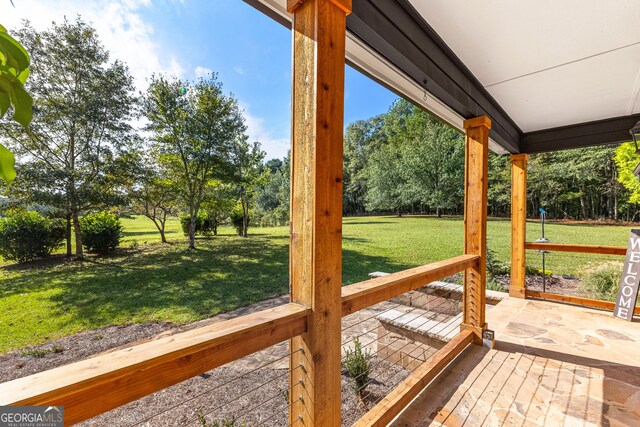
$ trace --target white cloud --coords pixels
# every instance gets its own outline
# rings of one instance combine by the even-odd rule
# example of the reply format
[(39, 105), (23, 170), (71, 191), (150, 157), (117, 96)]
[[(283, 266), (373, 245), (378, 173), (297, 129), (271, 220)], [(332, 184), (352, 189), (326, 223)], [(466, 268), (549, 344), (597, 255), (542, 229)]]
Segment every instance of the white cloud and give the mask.
[(42, 0), (21, 0), (15, 3), (15, 8), (7, 1), (0, 2), (0, 16), (2, 16), (2, 24), (10, 30), (19, 28), (23, 19), (28, 19), (36, 29), (41, 30), (49, 27), (52, 21), (61, 22), (65, 16), (72, 21), (78, 14), (96, 29), (101, 41), (111, 54), (111, 59), (120, 59), (128, 65), (138, 89), (145, 89), (146, 80), (151, 74), (160, 72), (178, 76), (182, 76), (184, 72), (180, 59), (170, 54), (170, 50), (158, 44), (154, 39), (154, 27), (143, 18), (142, 9), (151, 6), (152, 0), (99, 0), (92, 2), (84, 0), (62, 0), (58, 1)]
[[(265, 127), (264, 119), (260, 117), (253, 115), (249, 112), (249, 105), (241, 102), (240, 105), (244, 111), (245, 123), (247, 127), (247, 132), (250, 141), (256, 141), (260, 142), (262, 148), (266, 153), (266, 159), (277, 158), (284, 158), (290, 148), (290, 139), (288, 136), (284, 137), (276, 137), (273, 132)], [(290, 132), (287, 128), (287, 134)]]
[(210, 68), (203, 67), (201, 66), (197, 66), (194, 71), (195, 75), (197, 79), (207, 77), (213, 72)]
[(238, 66), (234, 66), (233, 69), (236, 73), (242, 76), (244, 76), (246, 73), (244, 69), (242, 67)]

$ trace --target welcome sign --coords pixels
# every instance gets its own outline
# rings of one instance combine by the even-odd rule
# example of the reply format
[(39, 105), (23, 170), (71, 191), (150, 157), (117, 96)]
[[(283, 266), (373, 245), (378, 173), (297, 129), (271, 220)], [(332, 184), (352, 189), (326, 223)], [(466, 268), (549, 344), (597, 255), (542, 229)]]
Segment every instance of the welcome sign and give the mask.
[(623, 273), (620, 282), (614, 310), (614, 316), (630, 321), (632, 321), (637, 298), (640, 280), (640, 229), (632, 229), (630, 237), (623, 269)]

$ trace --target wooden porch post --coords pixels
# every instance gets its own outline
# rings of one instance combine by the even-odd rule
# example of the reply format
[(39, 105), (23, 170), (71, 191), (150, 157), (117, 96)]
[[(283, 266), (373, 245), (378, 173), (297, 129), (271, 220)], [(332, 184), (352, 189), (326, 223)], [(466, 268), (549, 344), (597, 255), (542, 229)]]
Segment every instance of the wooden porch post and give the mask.
[(510, 156), (511, 162), (511, 277), (509, 289), (509, 295), (513, 297), (521, 298), (525, 297), (526, 254), (525, 250), (526, 232), (526, 190), (527, 168), (528, 154), (516, 154)]
[(463, 310), (463, 319), (461, 327), (473, 329), (476, 334), (476, 343), (482, 343), (482, 331), (486, 329), (485, 314), (486, 290), (486, 238), (488, 171), (488, 137), (491, 121), (487, 116), (482, 116), (464, 121), (464, 126), (466, 133), (465, 168), (465, 181), (464, 226), (465, 230), (464, 245), (464, 254), (473, 254), (481, 256), (476, 266), (465, 270), (464, 275)]
[(288, 9), (293, 15), (293, 65), (291, 201), (291, 236), (290, 259), (291, 300), (311, 308), (306, 333), (291, 340), (290, 417), (290, 424), (309, 426), (339, 426), (341, 422), (341, 350), (342, 218), (343, 129), (346, 16), (351, 11), (351, 0), (288, 0)]

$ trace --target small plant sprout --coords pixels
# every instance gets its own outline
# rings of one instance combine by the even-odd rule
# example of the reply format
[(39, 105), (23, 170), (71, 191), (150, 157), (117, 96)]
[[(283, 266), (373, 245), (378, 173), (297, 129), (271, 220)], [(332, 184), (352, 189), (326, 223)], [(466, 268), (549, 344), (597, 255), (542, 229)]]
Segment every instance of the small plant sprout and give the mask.
[(363, 350), (360, 342), (357, 337), (354, 341), (354, 348), (346, 350), (345, 362), (344, 363), (349, 377), (354, 381), (352, 386), (358, 397), (362, 401), (364, 389), (368, 383), (371, 370), (371, 365), (370, 361), (372, 357), (370, 350)]

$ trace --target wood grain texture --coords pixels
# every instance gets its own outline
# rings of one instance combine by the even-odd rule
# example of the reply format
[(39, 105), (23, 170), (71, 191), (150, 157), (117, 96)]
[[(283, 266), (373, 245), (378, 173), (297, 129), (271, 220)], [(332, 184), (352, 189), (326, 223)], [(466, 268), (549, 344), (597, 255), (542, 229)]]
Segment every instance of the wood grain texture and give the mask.
[(476, 254), (463, 255), (395, 273), (346, 286), (342, 288), (342, 317), (370, 306), (423, 286), (429, 283), (446, 277), (477, 265), (480, 257)]
[[(463, 310), (463, 325), (471, 326), (477, 331), (486, 327), (485, 317), (486, 287), (486, 232), (487, 210), (488, 168), (488, 137), (491, 121), (486, 117), (478, 117), (467, 120), (463, 123), (466, 133), (465, 166), (464, 235), (464, 253), (476, 255), (480, 257), (476, 266), (466, 269), (464, 275)], [(478, 336), (476, 341), (481, 343), (481, 336)]]
[[(344, 11), (347, 14), (351, 13), (352, 9), (352, 0), (330, 0), (338, 7)], [(289, 13), (294, 13), (296, 9), (307, 0), (287, 0), (287, 9)]]
[(474, 340), (475, 333), (466, 328), (425, 362), (416, 368), (414, 372), (401, 383), (383, 399), (355, 423), (352, 427), (380, 427), (388, 425), (440, 372)]
[(526, 154), (510, 155), (511, 165), (511, 277), (509, 289), (509, 295), (513, 297), (524, 298), (525, 283), (526, 275), (526, 252), (524, 247), (526, 238), (526, 196), (527, 167), (528, 155)]
[(0, 384), (0, 405), (61, 405), (65, 407), (65, 423), (69, 425), (77, 423), (215, 368), (305, 332), (307, 327), (308, 308), (295, 304), (288, 304), (167, 337), (71, 364)]
[[(579, 297), (549, 293), (531, 290), (526, 290), (525, 294), (527, 298), (533, 298), (545, 300), (563, 302), (569, 304), (601, 309), (614, 311), (615, 302), (605, 301)], [(640, 306), (636, 306), (634, 312), (635, 315), (640, 315)]]
[(585, 253), (592, 254), (620, 255), (622, 256), (626, 255), (627, 247), (617, 246), (592, 245), (570, 244), (544, 243), (532, 242), (525, 242), (524, 245), (525, 249), (530, 250), (543, 250), (563, 252)]
[(291, 193), (291, 240), (290, 259), (291, 301), (311, 307), (308, 332), (292, 339), (291, 348), (303, 350), (291, 357), (291, 369), (303, 366), (305, 375), (290, 379), (292, 404), (289, 414), (291, 423), (307, 426), (339, 426), (341, 418), (341, 298), (342, 276), (342, 198), (344, 83), (346, 28), (346, 14), (344, 9), (331, 0), (306, 0), (294, 9), (293, 26), (293, 95)]

